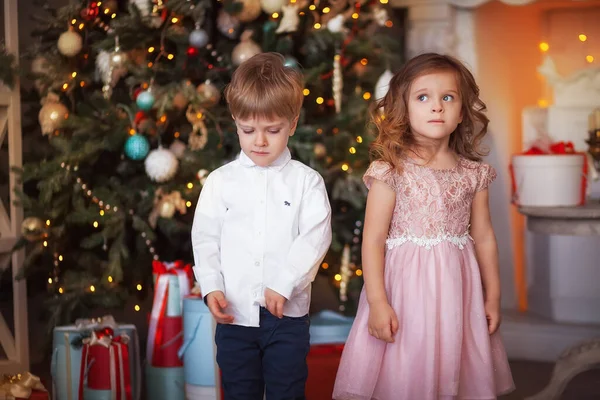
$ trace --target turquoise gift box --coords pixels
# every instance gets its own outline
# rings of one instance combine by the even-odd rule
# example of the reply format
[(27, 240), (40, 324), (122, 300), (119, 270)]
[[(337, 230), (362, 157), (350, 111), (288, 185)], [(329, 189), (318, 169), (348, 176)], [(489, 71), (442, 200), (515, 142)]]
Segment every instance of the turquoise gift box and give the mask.
[(345, 316), (329, 310), (324, 310), (311, 317), (310, 332), (310, 345), (325, 344), (338, 344), (345, 343), (348, 337), (354, 318)]
[(145, 398), (147, 400), (186, 400), (185, 392), (184, 371), (184, 367), (156, 367), (146, 364), (145, 367), (146, 391), (147, 390)]
[(179, 352), (179, 356), (183, 358), (186, 385), (200, 386), (205, 387), (216, 387), (218, 383), (216, 359), (214, 339), (214, 320), (208, 308), (200, 296), (187, 296), (183, 302), (183, 314), (184, 336), (183, 344)]
[[(82, 336), (88, 335), (91, 330), (106, 326), (112, 327), (116, 336), (126, 334), (130, 339), (128, 345), (130, 360), (130, 365), (133, 400), (141, 400), (141, 373), (139, 339), (136, 327), (131, 324), (116, 324), (111, 316), (105, 316), (98, 321), (90, 320), (80, 320), (75, 325), (55, 327), (53, 333), (53, 350), (51, 364), (51, 368), (53, 399), (68, 400), (79, 400), (79, 391), (82, 356), (82, 348), (72, 343), (81, 340)], [(90, 393), (89, 398), (93, 400), (101, 400), (101, 393), (94, 394)], [(83, 396), (88, 399), (87, 393)]]

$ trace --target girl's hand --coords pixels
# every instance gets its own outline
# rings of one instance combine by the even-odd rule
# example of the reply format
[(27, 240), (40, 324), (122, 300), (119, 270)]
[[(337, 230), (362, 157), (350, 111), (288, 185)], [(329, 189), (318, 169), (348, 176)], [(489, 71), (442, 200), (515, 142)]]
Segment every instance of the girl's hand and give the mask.
[(485, 300), (484, 306), (488, 327), (489, 333), (490, 335), (496, 332), (500, 325), (501, 319), (500, 306), (500, 302), (496, 300)]
[(391, 306), (385, 301), (383, 301), (378, 303), (370, 305), (370, 310), (369, 314), (368, 327), (369, 334), (378, 339), (390, 343), (394, 343), (394, 337), (398, 330), (398, 320), (395, 312)]

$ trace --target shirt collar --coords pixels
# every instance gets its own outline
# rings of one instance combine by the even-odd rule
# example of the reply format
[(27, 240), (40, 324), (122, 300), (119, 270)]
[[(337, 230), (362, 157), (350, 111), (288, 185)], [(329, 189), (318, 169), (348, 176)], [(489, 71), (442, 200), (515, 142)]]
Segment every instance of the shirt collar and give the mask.
[[(279, 172), (291, 159), (291, 155), (290, 151), (287, 147), (278, 158), (271, 164), (267, 168), (273, 169)], [(238, 160), (239, 159), (240, 164), (246, 167), (254, 167), (257, 165), (241, 150)]]

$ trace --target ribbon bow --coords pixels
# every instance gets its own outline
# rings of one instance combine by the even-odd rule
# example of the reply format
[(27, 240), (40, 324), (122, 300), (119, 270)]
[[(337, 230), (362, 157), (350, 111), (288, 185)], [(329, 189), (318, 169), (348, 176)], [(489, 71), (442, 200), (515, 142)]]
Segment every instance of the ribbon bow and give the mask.
[(117, 327), (117, 323), (112, 315), (106, 315), (100, 318), (84, 319), (77, 319), (75, 323), (76, 328), (78, 331), (87, 330), (95, 330), (101, 328), (112, 328), (113, 330)]
[(83, 339), (83, 343), (92, 346), (96, 345), (100, 345), (107, 348), (113, 343), (120, 343), (127, 344), (129, 341), (129, 336), (125, 334), (121, 334), (120, 336), (114, 337), (114, 330), (108, 327), (103, 329), (99, 330), (92, 331), (91, 336)]
[(16, 398), (29, 398), (33, 390), (46, 391), (45, 386), (41, 383), (40, 378), (28, 372), (11, 376), (5, 375), (0, 386), (0, 400), (13, 400)]

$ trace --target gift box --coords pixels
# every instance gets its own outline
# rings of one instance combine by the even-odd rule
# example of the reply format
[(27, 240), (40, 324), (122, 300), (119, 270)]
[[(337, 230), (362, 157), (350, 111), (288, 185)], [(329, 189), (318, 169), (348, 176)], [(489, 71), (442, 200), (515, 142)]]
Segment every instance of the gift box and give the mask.
[[(115, 337), (112, 329), (107, 328), (97, 331), (93, 331), (90, 338), (84, 339), (79, 385), (80, 398), (87, 399), (91, 396), (104, 399), (108, 392), (107, 399), (132, 400), (131, 373), (129, 359), (129, 353), (127, 345), (129, 337), (125, 335)], [(99, 396), (93, 396), (93, 391), (100, 392)], [(84, 387), (87, 391), (84, 397)]]
[(125, 335), (129, 337), (127, 345), (129, 356), (129, 368), (131, 372), (132, 390), (132, 398), (136, 400), (141, 399), (141, 373), (139, 339), (135, 325), (128, 324), (117, 324), (111, 315), (96, 319), (77, 320), (75, 325), (56, 327), (53, 332), (53, 349), (51, 365), (52, 384), (52, 398), (63, 400), (81, 400), (79, 390), (82, 360), (83, 340), (90, 337), (93, 330), (108, 327), (112, 329), (115, 336)]
[(187, 296), (183, 302), (183, 322), (184, 328), (183, 345), (179, 351), (179, 355), (183, 360), (186, 388), (186, 396), (188, 400), (218, 399), (218, 388), (220, 384), (216, 362), (216, 351), (214, 339), (215, 322), (208, 308), (200, 296)]
[(513, 203), (519, 206), (547, 207), (570, 206), (576, 206), (585, 204), (587, 185), (588, 160), (586, 154), (575, 152), (573, 144), (569, 142), (559, 142), (544, 146), (533, 146), (522, 154), (513, 155), (510, 170), (512, 183)]
[(308, 369), (308, 377), (306, 385), (306, 398), (312, 400), (331, 400), (337, 372), (341, 356), (344, 346), (343, 344), (320, 344), (311, 346), (307, 359)]
[(183, 298), (189, 294), (192, 286), (193, 279), (191, 265), (185, 265), (180, 261), (169, 263), (153, 261), (153, 271), (155, 282), (154, 298), (149, 323), (146, 355), (148, 364), (157, 367), (179, 367), (183, 365), (176, 353), (183, 343), (182, 331), (183, 325), (181, 317)]
[(49, 400), (49, 394), (40, 380), (40, 378), (28, 372), (24, 372), (26, 373), (9, 376), (4, 376), (4, 378), (0, 380), (0, 399), (31, 400)]
[(324, 310), (311, 317), (310, 330), (310, 341), (311, 345), (320, 344), (330, 344), (345, 343), (350, 331), (354, 318), (345, 316), (329, 310)]
[(148, 359), (148, 364), (159, 367), (179, 367), (183, 366), (183, 362), (178, 353), (183, 344), (183, 316), (165, 316), (161, 318), (157, 328), (155, 339), (151, 342), (153, 347), (152, 354), (152, 363)]
[(171, 316), (182, 316), (182, 309), (183, 299), (189, 295), (194, 281), (193, 275), (192, 266), (181, 261), (176, 261), (171, 263), (154, 260), (152, 265), (153, 269), (153, 277), (155, 288), (155, 294), (158, 289), (158, 278), (166, 280), (166, 296), (164, 308), (164, 315)]
[(150, 365), (146, 365), (145, 371), (146, 375), (146, 400), (186, 400), (185, 392), (184, 371), (182, 367), (171, 367), (167, 368), (159, 367), (154, 367)]

